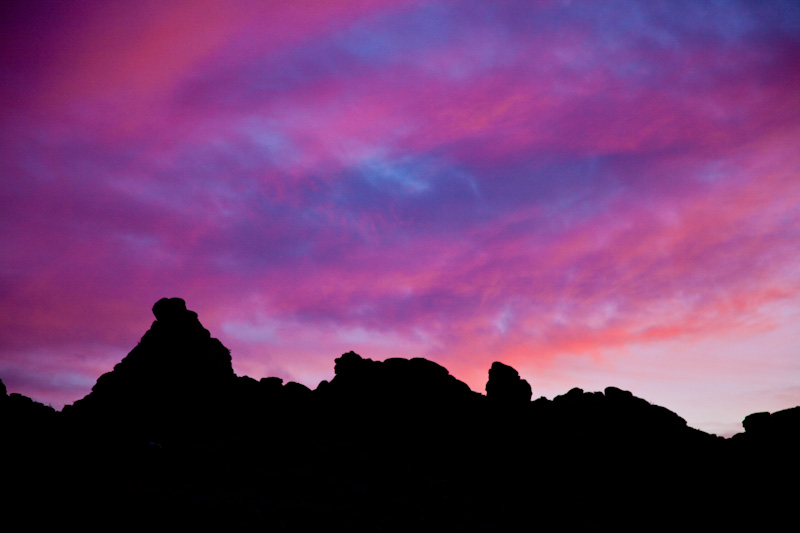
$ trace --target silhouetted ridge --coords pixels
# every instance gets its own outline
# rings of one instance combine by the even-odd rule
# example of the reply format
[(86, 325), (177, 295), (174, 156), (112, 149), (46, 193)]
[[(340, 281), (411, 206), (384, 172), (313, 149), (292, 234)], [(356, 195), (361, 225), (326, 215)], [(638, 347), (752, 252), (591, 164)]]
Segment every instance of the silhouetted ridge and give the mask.
[(20, 395), (8, 393), (0, 380), (0, 419), (5, 438), (0, 439), (0, 451), (7, 460), (4, 483), (13, 496), (3, 502), (8, 516), (36, 517), (52, 528), (92, 522), (117, 527), (121, 519), (134, 528), (388, 531), (497, 531), (613, 528), (627, 530), (744, 526), (771, 531), (769, 520), (794, 512), (800, 493), (790, 482), (800, 476), (800, 407), (769, 413), (753, 413), (744, 420), (745, 432), (726, 440), (689, 427), (679, 415), (613, 386), (596, 393), (574, 388), (552, 400), (542, 397), (532, 401), (531, 385), (513, 368), (498, 361), (490, 366), (485, 396), (473, 391), (439, 364), (422, 358), (375, 361), (349, 351), (334, 360), (334, 377), (312, 389), (275, 377), (255, 378), (234, 375), (230, 352), (202, 326), (180, 298), (161, 299), (152, 307), (156, 319), (135, 348), (95, 384), (91, 393), (60, 413)]

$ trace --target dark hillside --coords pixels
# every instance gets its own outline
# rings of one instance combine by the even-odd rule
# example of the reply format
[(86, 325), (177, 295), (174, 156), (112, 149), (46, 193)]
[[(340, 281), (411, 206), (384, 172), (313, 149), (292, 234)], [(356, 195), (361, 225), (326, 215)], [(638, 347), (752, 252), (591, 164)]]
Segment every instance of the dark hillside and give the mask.
[(312, 389), (276, 378), (253, 379), (234, 375), (229, 351), (202, 326), (181, 299), (161, 299), (153, 308), (156, 319), (139, 344), (110, 372), (99, 378), (91, 393), (59, 413), (26, 398), (0, 389), (5, 489), (4, 513), (43, 527), (90, 522), (112, 530), (123, 524), (159, 529), (194, 526), (299, 531), (332, 528), (373, 531), (429, 530), (502, 531), (519, 528), (612, 526), (627, 529), (648, 529), (655, 524), (709, 526), (772, 522), (787, 514), (796, 505), (800, 408), (747, 416), (744, 433), (726, 440), (689, 427), (678, 415), (612, 386), (599, 393), (573, 389), (557, 398), (532, 400), (531, 386), (512, 368), (496, 361), (489, 370), (486, 395), (475, 393), (440, 365), (422, 358), (374, 361), (349, 351), (334, 361), (334, 377)]

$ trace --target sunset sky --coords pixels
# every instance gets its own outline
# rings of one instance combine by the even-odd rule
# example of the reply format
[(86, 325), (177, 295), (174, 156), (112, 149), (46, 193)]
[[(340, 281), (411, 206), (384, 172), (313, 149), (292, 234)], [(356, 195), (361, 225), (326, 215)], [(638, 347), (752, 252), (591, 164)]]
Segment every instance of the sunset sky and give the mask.
[(333, 375), (334, 358), (351, 349), (369, 358), (427, 357), (482, 393), (492, 361), (513, 365), (532, 385), (534, 397), (616, 386), (677, 412), (694, 427), (725, 436), (740, 430), (744, 415), (800, 405), (800, 6), (799, 2), (671, 1), (190, 1), (4, 2), (0, 12), (0, 377), (8, 388), (59, 408), (82, 397), (133, 348), (152, 322), (151, 306), (161, 297), (182, 297), (209, 331), (231, 349), (235, 372), (255, 377), (276, 376), (314, 386)]

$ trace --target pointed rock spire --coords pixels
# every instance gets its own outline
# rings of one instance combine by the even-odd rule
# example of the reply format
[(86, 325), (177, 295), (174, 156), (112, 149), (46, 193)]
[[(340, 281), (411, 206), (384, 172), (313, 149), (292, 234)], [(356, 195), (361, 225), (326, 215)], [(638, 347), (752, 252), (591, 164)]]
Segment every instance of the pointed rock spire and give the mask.
[(220, 408), (219, 400), (227, 395), (235, 377), (232, 366), (230, 352), (201, 325), (195, 312), (187, 310), (185, 302), (179, 298), (162, 298), (152, 307), (156, 320), (137, 345), (112, 371), (100, 376), (90, 394), (64, 410), (72, 414), (93, 419), (101, 417), (113, 425), (168, 426), (176, 421), (191, 419), (196, 413)]

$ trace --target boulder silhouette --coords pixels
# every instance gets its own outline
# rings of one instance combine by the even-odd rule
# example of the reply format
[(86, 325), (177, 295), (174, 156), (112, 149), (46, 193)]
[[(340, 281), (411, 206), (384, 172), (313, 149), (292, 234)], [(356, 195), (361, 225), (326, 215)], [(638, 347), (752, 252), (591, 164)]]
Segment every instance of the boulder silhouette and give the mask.
[(499, 362), (494, 362), (489, 371), (489, 379), (486, 385), (486, 394), (490, 401), (506, 404), (523, 404), (531, 401), (532, 391), (530, 384), (525, 380), (520, 378), (519, 374), (514, 368)]
[(742, 424), (746, 432), (734, 435), (733, 439), (740, 445), (756, 448), (762, 451), (771, 450), (785, 450), (796, 449), (800, 444), (800, 406), (795, 407), (771, 413), (767, 412), (760, 412), (751, 414), (745, 417)]

